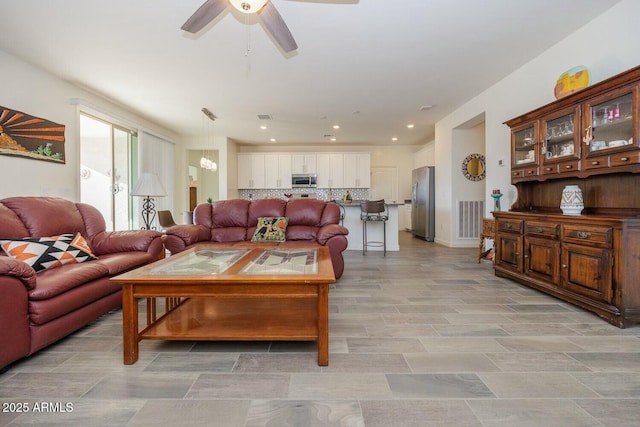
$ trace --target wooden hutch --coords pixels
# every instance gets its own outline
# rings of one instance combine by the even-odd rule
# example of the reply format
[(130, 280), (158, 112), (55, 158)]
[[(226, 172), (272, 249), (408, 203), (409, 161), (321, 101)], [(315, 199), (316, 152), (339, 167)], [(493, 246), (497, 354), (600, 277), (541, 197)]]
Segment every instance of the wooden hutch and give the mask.
[[(496, 221), (495, 242), (495, 275), (507, 277), (593, 312), (620, 328), (640, 320), (640, 66), (627, 71), (506, 122), (511, 129), (511, 183), (517, 187), (517, 199), (508, 212), (493, 212)], [(569, 184), (578, 185), (582, 191), (585, 207), (581, 215), (563, 215), (560, 206), (563, 188)]]

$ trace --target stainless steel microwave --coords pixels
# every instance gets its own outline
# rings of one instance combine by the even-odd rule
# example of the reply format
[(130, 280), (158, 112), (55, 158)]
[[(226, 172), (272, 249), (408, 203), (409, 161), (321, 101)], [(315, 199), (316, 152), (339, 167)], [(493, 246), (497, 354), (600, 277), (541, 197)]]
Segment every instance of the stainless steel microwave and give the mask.
[(316, 174), (292, 174), (292, 188), (311, 188), (317, 186), (317, 178)]

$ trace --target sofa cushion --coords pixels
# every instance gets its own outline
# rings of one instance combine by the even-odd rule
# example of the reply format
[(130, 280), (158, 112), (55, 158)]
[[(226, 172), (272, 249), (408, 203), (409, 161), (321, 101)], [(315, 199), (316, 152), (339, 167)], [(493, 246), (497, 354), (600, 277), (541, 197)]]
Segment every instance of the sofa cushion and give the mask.
[(284, 242), (286, 239), (286, 231), (288, 223), (288, 218), (284, 217), (259, 217), (257, 222), (256, 229), (251, 240), (253, 242), (272, 241), (279, 242)]
[(271, 198), (269, 199), (260, 199), (252, 200), (249, 206), (247, 225), (250, 227), (257, 225), (259, 218), (264, 217), (285, 217), (285, 210), (287, 203), (285, 200)]
[(115, 294), (121, 292), (121, 285), (113, 283), (108, 280), (106, 275), (95, 280), (80, 284), (74, 288), (67, 291), (63, 294), (57, 295), (51, 298), (38, 300), (31, 298), (28, 303), (29, 317), (32, 324), (41, 325), (92, 304), (108, 295)]
[(321, 223), (322, 214), (326, 204), (325, 202), (317, 199), (295, 199), (288, 202), (285, 215), (289, 218), (289, 224), (294, 225), (319, 226)]
[(17, 215), (28, 231), (29, 232), (22, 237), (29, 236), (35, 237), (40, 236), (53, 236), (68, 233), (80, 232), (87, 237), (84, 220), (75, 203), (66, 199), (51, 197), (13, 197), (3, 199), (2, 203)]
[(286, 240), (293, 240), (316, 241), (317, 239), (318, 227), (302, 225), (289, 225), (287, 229), (286, 236)]
[[(250, 202), (248, 200), (235, 199), (231, 200), (224, 200), (218, 201), (211, 205), (211, 228), (238, 227), (247, 227), (247, 221)], [(200, 216), (196, 215), (194, 219), (198, 225), (200, 222)], [(199, 205), (196, 209), (196, 213), (200, 213), (198, 211)], [(203, 225), (207, 225), (205, 222)]]
[(108, 273), (108, 268), (97, 261), (92, 261), (81, 264), (72, 264), (64, 265), (58, 268), (44, 271), (37, 274), (37, 279), (35, 288), (29, 291), (29, 300), (41, 300), (51, 298), (66, 292), (78, 286), (107, 275)]
[(5, 238), (21, 238), (29, 235), (28, 231), (16, 213), (2, 203), (0, 203), (0, 218), (3, 218), (0, 222), (0, 237)]
[(227, 227), (225, 228), (217, 228), (211, 230), (211, 241), (220, 243), (233, 242), (238, 242), (248, 240), (246, 236), (246, 228), (242, 227)]
[(155, 260), (152, 255), (146, 252), (138, 252), (132, 251), (130, 252), (114, 253), (100, 256), (100, 257), (96, 262), (107, 268), (108, 275), (113, 276), (149, 263)]
[(24, 262), (32, 267), (36, 271), (40, 271), (61, 266), (65, 264), (81, 263), (87, 261), (96, 259), (86, 241), (79, 232), (74, 234), (63, 234), (58, 236), (0, 240), (0, 245), (7, 255)]

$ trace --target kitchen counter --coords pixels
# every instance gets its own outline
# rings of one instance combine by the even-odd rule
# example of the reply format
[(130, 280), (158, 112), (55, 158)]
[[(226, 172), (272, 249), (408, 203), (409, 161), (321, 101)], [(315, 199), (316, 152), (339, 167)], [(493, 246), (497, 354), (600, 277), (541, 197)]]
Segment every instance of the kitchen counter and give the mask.
[[(347, 250), (357, 250), (362, 251), (363, 247), (363, 223), (360, 218), (361, 209), (360, 208), (361, 200), (355, 200), (350, 203), (339, 201), (335, 202), (345, 209), (345, 216), (343, 224), (349, 231)], [(398, 207), (404, 203), (386, 203), (389, 219), (386, 225), (386, 229), (387, 251), (399, 251), (399, 242)], [(382, 242), (383, 240), (383, 224), (380, 222), (369, 222), (367, 226), (367, 232), (368, 240)], [(382, 247), (368, 246), (367, 251), (383, 251)]]
[[(359, 207), (361, 203), (365, 201), (366, 200), (353, 200), (351, 203), (340, 200), (336, 200), (335, 202), (340, 205), (346, 206), (350, 206), (355, 205)], [(391, 206), (397, 206), (404, 205), (404, 203), (391, 202), (387, 202), (386, 205)]]

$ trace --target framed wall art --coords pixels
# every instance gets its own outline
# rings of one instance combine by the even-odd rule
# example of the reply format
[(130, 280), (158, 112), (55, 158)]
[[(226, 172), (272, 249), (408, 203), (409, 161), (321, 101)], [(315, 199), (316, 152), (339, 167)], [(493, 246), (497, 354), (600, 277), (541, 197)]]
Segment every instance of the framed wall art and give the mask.
[(40, 160), (50, 161), (65, 164), (64, 144), (65, 140), (65, 126), (45, 119), (32, 116), (25, 113), (0, 106), (0, 155), (20, 156)]

